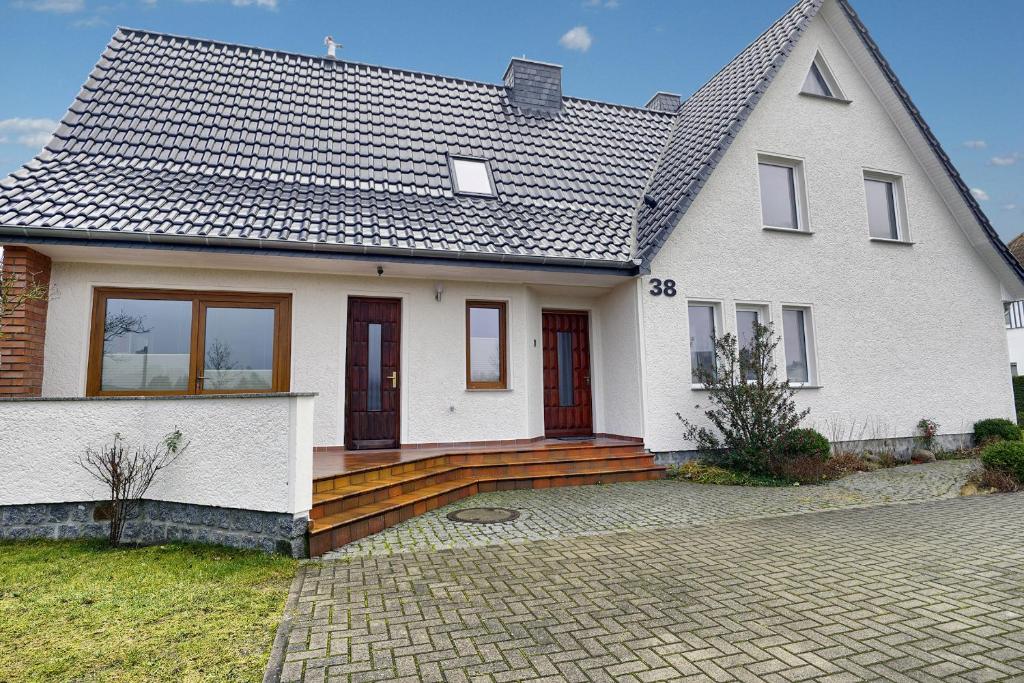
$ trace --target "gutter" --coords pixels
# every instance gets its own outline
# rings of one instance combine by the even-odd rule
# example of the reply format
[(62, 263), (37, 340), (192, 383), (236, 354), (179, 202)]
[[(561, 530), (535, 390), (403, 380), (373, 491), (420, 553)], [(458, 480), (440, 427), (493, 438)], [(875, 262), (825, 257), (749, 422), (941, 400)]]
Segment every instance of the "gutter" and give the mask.
[(376, 262), (433, 264), (438, 265), (602, 274), (631, 277), (639, 273), (638, 264), (631, 260), (619, 261), (558, 257), (444, 251), (427, 249), (358, 246), (323, 242), (292, 242), (255, 238), (182, 236), (171, 234), (112, 232), (97, 233), (77, 230), (0, 225), (0, 243), (14, 243), (150, 249), (252, 255), (266, 255)]

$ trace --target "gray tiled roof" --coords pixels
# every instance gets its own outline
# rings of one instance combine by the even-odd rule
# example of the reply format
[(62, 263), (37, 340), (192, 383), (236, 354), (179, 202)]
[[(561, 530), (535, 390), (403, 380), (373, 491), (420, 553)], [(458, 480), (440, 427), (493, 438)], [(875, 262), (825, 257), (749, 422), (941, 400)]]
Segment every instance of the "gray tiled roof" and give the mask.
[(652, 201), (639, 204), (637, 216), (636, 254), (647, 261), (653, 257), (695, 197), (797, 41), (800, 34), (820, 7), (822, 0), (801, 0), (710, 80), (681, 105), (671, 135), (646, 191)]
[[(94, 237), (120, 232), (267, 241), (292, 246), (313, 245), (410, 250), (414, 253), (450, 253), (628, 263), (634, 208), (672, 125), (672, 114), (565, 97), (560, 114), (528, 116), (510, 103), (505, 86), (120, 28), (42, 155), (6, 181), (0, 192), (0, 226), (86, 230)], [(449, 174), (447, 153), (489, 158), (499, 198), (487, 199), (454, 195)]]

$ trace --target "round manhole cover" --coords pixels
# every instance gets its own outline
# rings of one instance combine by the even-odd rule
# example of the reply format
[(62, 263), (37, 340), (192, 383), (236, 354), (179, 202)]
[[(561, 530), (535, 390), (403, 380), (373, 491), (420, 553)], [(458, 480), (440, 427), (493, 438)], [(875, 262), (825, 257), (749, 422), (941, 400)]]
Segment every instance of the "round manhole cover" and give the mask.
[(500, 508), (468, 508), (448, 513), (447, 518), (453, 521), (459, 522), (483, 524), (500, 523), (509, 522), (517, 519), (520, 515), (519, 511)]

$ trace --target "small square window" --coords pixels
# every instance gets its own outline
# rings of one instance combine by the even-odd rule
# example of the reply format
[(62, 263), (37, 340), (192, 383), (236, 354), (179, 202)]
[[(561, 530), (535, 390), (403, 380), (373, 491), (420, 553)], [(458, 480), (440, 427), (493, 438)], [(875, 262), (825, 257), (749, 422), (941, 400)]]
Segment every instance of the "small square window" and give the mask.
[(895, 177), (878, 175), (866, 173), (864, 179), (866, 202), (868, 215), (869, 233), (872, 238), (887, 240), (906, 240), (902, 218), (902, 199), (899, 179)]
[(804, 205), (802, 167), (799, 161), (773, 157), (759, 156), (758, 160), (759, 182), (763, 225), (767, 228), (777, 228), (793, 230), (806, 230), (806, 218), (804, 214)]
[(454, 191), (459, 194), (467, 194), (485, 196), (495, 196), (494, 187), (487, 162), (483, 160), (451, 157), (450, 162)]

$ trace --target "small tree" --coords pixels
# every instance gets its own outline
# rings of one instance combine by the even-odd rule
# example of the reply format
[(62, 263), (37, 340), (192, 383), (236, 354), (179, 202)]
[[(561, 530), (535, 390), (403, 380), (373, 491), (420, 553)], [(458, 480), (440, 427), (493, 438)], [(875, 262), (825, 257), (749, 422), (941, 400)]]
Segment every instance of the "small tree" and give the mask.
[(0, 340), (5, 338), (5, 328), (8, 321), (29, 302), (45, 300), (48, 295), (48, 286), (44, 283), (39, 281), (34, 273), (28, 274), (24, 282), (12, 275), (4, 272), (2, 266), (2, 259), (0, 259)]
[(88, 448), (77, 460), (78, 464), (96, 479), (104, 484), (109, 492), (110, 516), (109, 543), (115, 547), (120, 544), (125, 522), (136, 514), (141, 500), (159, 472), (169, 466), (186, 451), (188, 444), (182, 445), (183, 433), (177, 427), (152, 448), (145, 446), (133, 448), (127, 445), (120, 433), (115, 433), (112, 444), (103, 447), (98, 451)]
[(685, 428), (685, 438), (694, 442), (702, 456), (732, 468), (759, 474), (776, 474), (784, 458), (784, 439), (809, 414), (809, 410), (797, 411), (794, 399), (795, 392), (787, 380), (779, 380), (774, 358), (779, 339), (774, 333), (772, 324), (764, 325), (754, 321), (752, 338), (747, 346), (740, 348), (736, 337), (731, 332), (714, 339), (715, 362), (712, 368), (695, 368), (696, 379), (706, 387), (709, 406), (703, 411), (711, 426), (698, 426), (677, 413)]

